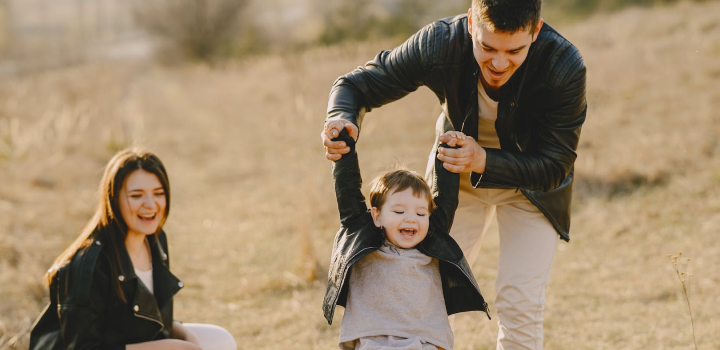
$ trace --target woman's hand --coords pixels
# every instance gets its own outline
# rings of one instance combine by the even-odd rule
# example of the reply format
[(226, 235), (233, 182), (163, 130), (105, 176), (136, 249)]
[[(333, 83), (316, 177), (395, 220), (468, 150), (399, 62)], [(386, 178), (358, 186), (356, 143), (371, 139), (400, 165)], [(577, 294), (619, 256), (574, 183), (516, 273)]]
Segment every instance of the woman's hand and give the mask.
[(200, 347), (199, 341), (196, 335), (179, 321), (175, 320), (173, 323), (173, 334), (175, 338), (189, 342), (196, 345), (199, 349)]

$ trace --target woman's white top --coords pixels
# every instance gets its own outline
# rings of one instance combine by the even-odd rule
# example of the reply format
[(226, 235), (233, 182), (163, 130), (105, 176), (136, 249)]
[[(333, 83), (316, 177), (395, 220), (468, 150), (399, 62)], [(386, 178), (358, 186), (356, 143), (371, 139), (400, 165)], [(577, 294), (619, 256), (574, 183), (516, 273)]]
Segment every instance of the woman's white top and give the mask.
[(135, 267), (135, 272), (141, 281), (150, 292), (154, 294), (153, 273), (152, 267), (151, 269), (147, 271), (143, 271), (136, 268)]

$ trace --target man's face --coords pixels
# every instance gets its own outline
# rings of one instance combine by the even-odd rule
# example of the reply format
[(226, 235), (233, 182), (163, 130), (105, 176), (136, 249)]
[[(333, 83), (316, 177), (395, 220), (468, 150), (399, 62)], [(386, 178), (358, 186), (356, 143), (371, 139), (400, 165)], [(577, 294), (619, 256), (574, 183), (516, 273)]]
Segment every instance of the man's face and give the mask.
[(493, 88), (499, 88), (505, 84), (524, 61), (527, 57), (529, 50), (530, 44), (537, 39), (537, 35), (542, 24), (542, 19), (534, 30), (523, 30), (510, 34), (505, 32), (491, 31), (482, 23), (473, 23), (472, 18), (472, 9), (470, 9), (468, 14), (469, 22), (469, 30), (472, 37), (474, 56), (480, 68), (486, 86)]

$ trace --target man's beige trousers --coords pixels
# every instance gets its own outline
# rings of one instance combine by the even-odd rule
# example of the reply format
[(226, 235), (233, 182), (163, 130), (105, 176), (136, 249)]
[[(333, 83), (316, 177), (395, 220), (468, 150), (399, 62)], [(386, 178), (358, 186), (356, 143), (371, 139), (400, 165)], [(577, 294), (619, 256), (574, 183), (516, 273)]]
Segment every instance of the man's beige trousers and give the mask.
[(538, 209), (520, 191), (500, 189), (473, 189), (467, 179), (467, 174), (463, 174), (460, 187), (459, 204), (451, 231), (451, 235), (461, 247), (470, 265), (473, 265), (480, 252), (481, 241), (493, 218), (497, 216), (499, 231), (499, 262), (496, 283), (496, 293), (495, 306), (498, 316), (499, 331), (497, 345), (497, 350), (534, 349), (543, 349), (543, 314), (546, 288), (548, 283), (553, 258), (558, 240), (558, 235), (550, 223)]

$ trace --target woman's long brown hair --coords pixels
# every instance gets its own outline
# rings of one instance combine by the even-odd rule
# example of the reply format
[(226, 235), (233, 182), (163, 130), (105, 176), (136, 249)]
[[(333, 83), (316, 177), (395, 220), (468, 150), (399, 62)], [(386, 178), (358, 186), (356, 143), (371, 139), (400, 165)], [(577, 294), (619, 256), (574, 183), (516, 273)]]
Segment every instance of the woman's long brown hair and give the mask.
[(133, 172), (140, 169), (155, 174), (162, 185), (165, 193), (166, 203), (164, 215), (155, 234), (156, 240), (168, 216), (170, 207), (170, 188), (167, 173), (164, 166), (158, 157), (150, 152), (139, 148), (131, 148), (119, 152), (111, 159), (105, 168), (98, 192), (98, 205), (94, 215), (73, 243), (60, 254), (46, 274), (46, 280), (49, 285), (57, 274), (59, 268), (70, 261), (77, 251), (91, 244), (93, 234), (105, 233), (104, 239), (110, 241), (102, 242), (110, 260), (112, 288), (124, 303), (126, 300), (118, 278), (123, 272), (120, 258), (119, 247), (124, 246), (128, 228), (120, 212), (119, 201), (120, 192), (128, 176)]

